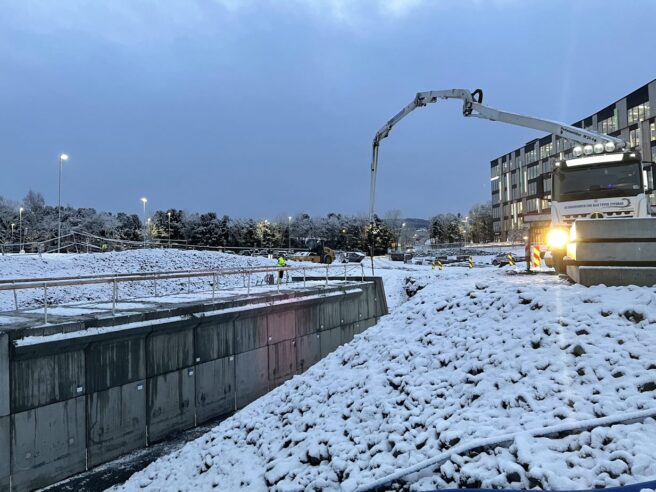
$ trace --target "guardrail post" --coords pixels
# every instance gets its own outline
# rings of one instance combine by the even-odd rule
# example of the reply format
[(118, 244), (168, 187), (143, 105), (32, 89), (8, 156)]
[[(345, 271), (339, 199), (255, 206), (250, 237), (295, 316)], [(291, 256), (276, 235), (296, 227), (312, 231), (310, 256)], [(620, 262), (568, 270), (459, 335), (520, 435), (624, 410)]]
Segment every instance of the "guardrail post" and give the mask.
[(251, 276), (251, 275), (250, 271), (248, 274), (247, 289), (247, 294), (250, 295)]
[(361, 265), (361, 270), (362, 282), (364, 282), (364, 266), (361, 262), (360, 267)]
[(48, 320), (47, 305), (47, 283), (44, 283), (44, 324), (47, 324)]
[(326, 265), (326, 269), (325, 284), (326, 288), (328, 285), (328, 269), (329, 269), (328, 265)]
[[(15, 288), (14, 287), (13, 292), (14, 298), (15, 310), (18, 311), (17, 293)], [(13, 283), (15, 286), (15, 281)]]
[(345, 263), (344, 268), (344, 281), (347, 281), (347, 267)]
[(190, 294), (191, 292), (191, 277), (188, 277), (188, 283), (187, 288), (188, 286), (187, 293)]
[(303, 286), (306, 287), (306, 270), (307, 269), (303, 268)]
[(156, 298), (158, 294), (157, 287), (157, 275), (155, 275), (154, 282), (154, 291)]
[(212, 279), (213, 277), (212, 284), (212, 300), (214, 303), (215, 298), (216, 280), (217, 278), (215, 273), (214, 272)]
[(117, 285), (116, 278), (113, 279), (112, 298), (112, 315), (115, 316), (116, 305), (117, 301)]

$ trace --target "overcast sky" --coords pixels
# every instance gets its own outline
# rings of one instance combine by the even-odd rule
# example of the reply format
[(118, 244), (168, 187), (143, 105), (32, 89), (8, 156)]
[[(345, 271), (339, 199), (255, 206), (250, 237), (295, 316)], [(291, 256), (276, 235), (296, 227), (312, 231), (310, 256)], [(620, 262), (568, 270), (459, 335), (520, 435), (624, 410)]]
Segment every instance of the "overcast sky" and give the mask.
[[(0, 0), (0, 195), (19, 200), (30, 189), (42, 192), (49, 203), (56, 204), (58, 156), (62, 151), (71, 154), (64, 170), (63, 203), (112, 211), (140, 212), (142, 195), (147, 197), (153, 209), (177, 208), (264, 219), (294, 213), (367, 212), (371, 139), (383, 123), (411, 100), (417, 91), (455, 88), (484, 89), (486, 103), (502, 109), (572, 122), (592, 113), (656, 77), (653, 28), (656, 1), (529, 0), (117, 0)], [(489, 161), (542, 134), (499, 124), (462, 118), (459, 102), (444, 102), (417, 111), (397, 126), (381, 146), (377, 212), (400, 208), (405, 216), (426, 217), (440, 212), (461, 211), (490, 198)]]

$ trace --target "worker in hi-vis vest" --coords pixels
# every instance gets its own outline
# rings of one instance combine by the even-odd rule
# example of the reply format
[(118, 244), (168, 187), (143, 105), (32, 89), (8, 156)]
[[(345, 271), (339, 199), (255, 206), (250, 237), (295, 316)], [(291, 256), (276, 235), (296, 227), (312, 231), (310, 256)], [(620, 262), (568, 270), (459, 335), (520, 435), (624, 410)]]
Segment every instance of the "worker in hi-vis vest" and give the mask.
[[(286, 265), (286, 261), (284, 257), (285, 256), (280, 255), (278, 259), (278, 266), (281, 267), (285, 267)], [(284, 271), (285, 270), (279, 270), (278, 275), (278, 284), (281, 284), (283, 279)]]

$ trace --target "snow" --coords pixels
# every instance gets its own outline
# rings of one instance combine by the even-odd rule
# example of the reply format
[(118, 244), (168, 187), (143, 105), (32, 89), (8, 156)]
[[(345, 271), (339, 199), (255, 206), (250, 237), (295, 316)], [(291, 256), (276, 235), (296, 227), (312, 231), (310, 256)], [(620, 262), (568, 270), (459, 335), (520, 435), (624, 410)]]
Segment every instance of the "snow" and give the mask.
[[(251, 257), (208, 251), (183, 251), (172, 249), (153, 249), (118, 252), (78, 254), (10, 255), (0, 256), (0, 279), (19, 279), (147, 272), (181, 270), (218, 269), (250, 267), (275, 266), (276, 261), (261, 257)], [(95, 285), (54, 287), (48, 289), (48, 306), (94, 301), (111, 301), (112, 287), (108, 284), (93, 284)], [(194, 291), (211, 289), (211, 277), (191, 279), (191, 286), (188, 279), (157, 280), (157, 294), (173, 294), (186, 293), (189, 287)], [(119, 299), (141, 298), (155, 295), (155, 286), (153, 281), (119, 283)], [(43, 303), (43, 290), (38, 289), (17, 291), (19, 309), (41, 307)], [(240, 274), (218, 278), (218, 288), (237, 287), (242, 286), (243, 280)], [(0, 311), (15, 310), (13, 291), (0, 291)], [(256, 280), (261, 283), (264, 273)]]
[(492, 447), (483, 452), (455, 454), (439, 465), (404, 478), (410, 490), (425, 490), (437, 487), (588, 488), (640, 482), (656, 477), (656, 422), (652, 419), (624, 424), (605, 425), (581, 432), (548, 437), (519, 433), (560, 424), (574, 426), (581, 421), (656, 410), (656, 289), (635, 287), (581, 287), (547, 274), (525, 275), (517, 269), (484, 266), (492, 257), (485, 257), (475, 269), (451, 266), (441, 270), (376, 259), (376, 273), (384, 277), (391, 314), (309, 369), (235, 414), (205, 435), (144, 469), (116, 490), (164, 490), (174, 483), (179, 490), (333, 490), (353, 491), (390, 474), (465, 445), (502, 434), (516, 436), (509, 447)]

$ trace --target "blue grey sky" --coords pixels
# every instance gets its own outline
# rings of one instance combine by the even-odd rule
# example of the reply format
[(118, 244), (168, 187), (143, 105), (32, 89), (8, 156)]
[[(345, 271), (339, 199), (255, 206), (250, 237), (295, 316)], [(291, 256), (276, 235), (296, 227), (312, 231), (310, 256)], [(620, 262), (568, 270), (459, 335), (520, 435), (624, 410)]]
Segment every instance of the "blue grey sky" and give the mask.
[[(49, 203), (56, 203), (58, 154), (66, 151), (71, 157), (64, 170), (63, 202), (76, 206), (139, 213), (141, 196), (147, 196), (153, 209), (177, 208), (267, 219), (294, 213), (367, 212), (371, 140), (377, 129), (421, 90), (482, 87), (486, 103), (498, 108), (572, 122), (597, 110), (656, 77), (653, 36), (648, 19), (656, 19), (656, 2), (649, 0), (269, 0), (0, 0), (0, 195), (19, 200), (30, 188), (42, 192)], [(464, 119), (458, 102), (443, 102), (419, 110), (398, 125), (381, 147), (377, 212), (400, 208), (405, 216), (426, 217), (439, 212), (468, 210), (471, 204), (489, 199), (489, 161), (541, 134), (496, 123)]]

